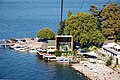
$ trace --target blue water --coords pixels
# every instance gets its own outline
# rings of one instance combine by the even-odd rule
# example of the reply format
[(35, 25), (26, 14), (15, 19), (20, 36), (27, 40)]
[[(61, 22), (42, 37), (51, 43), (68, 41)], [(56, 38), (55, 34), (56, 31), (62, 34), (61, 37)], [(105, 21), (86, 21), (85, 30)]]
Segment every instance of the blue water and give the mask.
[[(60, 1), (62, 0), (0, 0), (0, 39), (20, 38), (24, 38), (26, 37), (31, 38), (36, 36), (36, 32), (40, 29), (44, 28), (48, 28), (52, 29), (55, 34), (57, 34), (57, 30), (59, 26), (60, 18)], [(0, 79), (22, 80), (24, 79), (33, 80), (85, 80), (85, 79), (74, 71), (69, 68), (69, 66), (62, 65), (54, 63), (45, 63), (45, 62), (38, 59), (35, 54), (24, 53), (20, 53), (13, 51), (9, 49), (0, 49)], [(75, 15), (78, 11), (87, 12), (87, 14), (90, 7), (91, 4), (98, 6), (98, 8), (101, 8), (103, 4), (106, 4), (109, 0), (85, 0), (82, 2), (83, 0), (64, 0), (64, 6), (63, 19), (67, 18), (67, 14), (68, 10), (71, 10)], [(120, 4), (120, 0), (110, 0), (110, 2), (111, 3), (112, 2)]]
[(0, 49), (0, 79), (13, 80), (85, 80), (85, 78), (84, 78), (80, 75), (75, 72), (76, 71), (71, 70), (71, 69), (68, 65), (60, 64), (53, 62), (44, 62), (44, 61), (39, 59), (35, 54), (25, 53), (21, 53), (13, 51), (9, 49), (3, 50), (5, 49)]
[[(59, 26), (60, 18), (60, 1), (62, 0), (0, 0), (0, 39), (20, 38), (29, 37), (35, 37), (38, 30), (46, 27), (52, 29), (55, 34), (57, 34), (57, 30)], [(64, 19), (67, 18), (67, 14), (68, 10), (71, 10), (75, 15), (78, 11), (87, 12), (92, 4), (98, 6), (98, 8), (102, 7), (102, 5), (107, 3), (109, 0), (84, 0), (82, 3), (83, 0), (64, 0), (64, 10), (63, 17)], [(110, 0), (111, 1), (108, 3), (112, 3), (112, 2), (120, 4), (120, 0)], [(83, 5), (81, 4), (83, 3)]]

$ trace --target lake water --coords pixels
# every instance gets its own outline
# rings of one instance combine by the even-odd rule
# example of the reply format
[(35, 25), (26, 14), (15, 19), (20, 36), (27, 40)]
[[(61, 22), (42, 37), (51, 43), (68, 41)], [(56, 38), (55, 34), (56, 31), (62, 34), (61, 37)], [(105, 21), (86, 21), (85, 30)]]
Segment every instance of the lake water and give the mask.
[[(20, 38), (29, 37), (34, 37), (36, 36), (36, 32), (40, 29), (44, 28), (48, 28), (52, 29), (54, 33), (57, 33), (57, 29), (59, 28), (60, 16), (60, 1), (62, 0), (0, 0), (0, 39)], [(75, 15), (78, 11), (87, 12), (92, 4), (98, 6), (98, 8), (102, 7), (102, 5), (107, 3), (109, 0), (85, 0), (82, 2), (83, 0), (63, 0), (64, 2), (64, 10), (63, 17), (64, 19), (67, 18), (67, 14), (68, 10), (71, 10)], [(110, 0), (110, 2), (110, 3), (112, 2), (120, 4), (120, 0)], [(81, 4), (83, 3), (83, 5)]]
[(12, 50), (8, 49), (4, 50), (5, 49), (0, 49), (0, 79), (13, 80), (85, 80), (85, 78), (84, 78), (80, 75), (75, 72), (76, 71), (71, 70), (71, 69), (68, 65), (60, 64), (53, 62), (44, 62), (44, 61), (39, 59), (35, 54), (26, 53), (22, 53), (16, 52)]
[[(36, 32), (40, 29), (44, 28), (48, 28), (52, 29), (55, 34), (57, 34), (57, 30), (59, 26), (58, 27), (60, 20), (60, 1), (62, 0), (0, 0), (0, 39), (20, 38), (24, 38), (26, 37), (31, 38), (36, 36)], [(69, 66), (62, 65), (54, 63), (45, 63), (45, 62), (38, 59), (35, 54), (26, 53), (22, 53), (16, 52), (12, 50), (8, 49), (0, 49), (0, 79), (22, 80), (24, 79), (35, 80), (85, 80), (85, 79), (74, 71), (69, 68)], [(102, 7), (102, 5), (107, 3), (109, 0), (85, 0), (82, 2), (83, 0), (64, 0), (64, 10), (63, 17), (64, 19), (67, 18), (67, 14), (68, 10), (71, 10), (75, 15), (78, 11), (87, 12), (88, 12), (89, 8), (91, 4), (95, 5), (99, 7)], [(115, 2), (119, 4), (120, 2), (120, 0), (111, 0), (109, 1), (111, 2)]]

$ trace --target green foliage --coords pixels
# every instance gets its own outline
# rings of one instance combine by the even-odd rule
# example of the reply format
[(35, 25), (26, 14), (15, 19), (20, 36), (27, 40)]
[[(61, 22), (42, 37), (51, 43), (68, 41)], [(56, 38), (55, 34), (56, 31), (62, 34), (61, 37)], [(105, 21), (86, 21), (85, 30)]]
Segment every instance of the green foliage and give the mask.
[(98, 18), (98, 28), (101, 32), (101, 23), (102, 19), (100, 14), (101, 12), (101, 10), (96, 7), (97, 6), (91, 5), (89, 12), (94, 15), (94, 17)]
[(111, 60), (113, 60), (113, 57), (111, 56), (108, 58)]
[(120, 25), (119, 27), (120, 23), (120, 19), (119, 6), (116, 4), (110, 4), (108, 5), (102, 9), (102, 11), (100, 15), (101, 15), (103, 20), (102, 23), (102, 32), (105, 36), (107, 38), (112, 37), (116, 38), (115, 37), (118, 33), (119, 29), (120, 31)]
[(39, 31), (38, 31), (36, 35), (38, 38), (49, 39), (55, 38), (55, 34), (52, 32), (53, 31), (48, 28), (44, 28), (42, 29)]
[(106, 66), (110, 66), (112, 64), (112, 60), (108, 59), (105, 64)]
[(116, 65), (119, 65), (118, 58), (116, 58)]
[(95, 46), (94, 45), (91, 49), (91, 51), (97, 51), (99, 49)]
[(104, 42), (105, 38), (104, 37), (97, 28), (99, 27), (97, 27), (98, 19), (96, 18), (91, 14), (84, 13), (80, 12), (79, 12), (74, 16), (72, 15), (66, 19), (65, 24), (64, 34), (69, 35), (74, 35), (74, 40), (81, 43), (82, 44), (87, 42), (88, 41), (93, 42), (97, 42), (101, 43)]
[(107, 56), (105, 54), (101, 54), (103, 58), (104, 57)]
[(77, 50), (75, 48), (72, 52), (73, 57), (76, 57), (77, 55)]
[(120, 41), (120, 31), (119, 31), (116, 37), (117, 40)]
[(61, 56), (62, 55), (62, 51), (57, 50), (53, 52), (55, 53), (55, 56)]
[(80, 60), (83, 61), (84, 61), (84, 56), (82, 55), (80, 55)]
[(58, 35), (63, 35), (64, 34), (65, 22), (66, 21), (62, 21), (59, 26), (61, 27), (58, 29)]
[(87, 52), (91, 51), (87, 48), (85, 48), (83, 49)]
[(68, 17), (69, 17), (73, 14), (72, 13), (69, 9), (68, 13)]
[(13, 38), (9, 39), (13, 42), (17, 42), (17, 40)]

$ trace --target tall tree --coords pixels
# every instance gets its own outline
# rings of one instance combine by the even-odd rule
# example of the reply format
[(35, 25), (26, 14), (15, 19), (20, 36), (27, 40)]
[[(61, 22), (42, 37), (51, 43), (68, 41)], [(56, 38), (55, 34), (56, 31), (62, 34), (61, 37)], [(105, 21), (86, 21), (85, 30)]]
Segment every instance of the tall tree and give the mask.
[(98, 9), (96, 6), (92, 5), (91, 6), (89, 10), (90, 13), (94, 15), (94, 17), (98, 18), (98, 28), (101, 32), (101, 27), (102, 23), (101, 25), (102, 19), (102, 18), (100, 14), (102, 10)]
[(58, 30), (58, 35), (63, 35), (64, 34), (65, 22), (66, 21), (62, 21), (59, 25), (60, 26)]
[(101, 15), (103, 19), (102, 24), (102, 33), (106, 36), (104, 37), (108, 38), (110, 37), (115, 38), (118, 33), (119, 30), (120, 32), (120, 17), (119, 6), (116, 4), (110, 4), (106, 6), (102, 9), (102, 10), (101, 14), (99, 15)]
[[(61, 27), (58, 29), (58, 35), (63, 35), (64, 33), (65, 24), (65, 20), (61, 22), (59, 26)], [(68, 17), (69, 17), (73, 14), (72, 13), (69, 9), (68, 13)]]
[(69, 34), (74, 35), (75, 42), (76, 41), (81, 43), (81, 44), (89, 42), (97, 42), (101, 43), (104, 42), (104, 36), (99, 32), (101, 31), (98, 31), (97, 27), (98, 19), (96, 18), (91, 14), (84, 13), (80, 12), (78, 12), (74, 17), (73, 15), (67, 18), (65, 22), (65, 25), (64, 34)]

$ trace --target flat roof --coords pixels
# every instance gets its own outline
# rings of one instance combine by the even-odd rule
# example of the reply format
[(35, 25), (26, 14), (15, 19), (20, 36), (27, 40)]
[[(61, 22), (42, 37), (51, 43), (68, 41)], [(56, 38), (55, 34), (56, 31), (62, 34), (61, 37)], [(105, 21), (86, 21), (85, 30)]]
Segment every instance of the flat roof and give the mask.
[(71, 35), (56, 35), (56, 37), (74, 37)]
[(116, 49), (120, 49), (120, 45), (117, 45), (113, 47)]
[(118, 55), (120, 55), (120, 52), (116, 51), (115, 50), (108, 47), (103, 47), (105, 46), (101, 47), (112, 53)]

